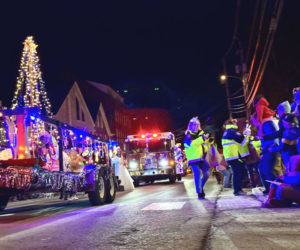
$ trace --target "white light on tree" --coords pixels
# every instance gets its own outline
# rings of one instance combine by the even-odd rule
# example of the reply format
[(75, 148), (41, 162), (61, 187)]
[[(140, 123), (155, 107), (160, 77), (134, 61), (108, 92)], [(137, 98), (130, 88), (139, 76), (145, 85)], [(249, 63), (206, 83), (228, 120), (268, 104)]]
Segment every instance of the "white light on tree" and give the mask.
[(12, 109), (20, 107), (39, 107), (41, 112), (48, 115), (52, 115), (50, 102), (47, 96), (47, 93), (45, 89), (45, 84), (42, 78), (42, 74), (40, 69), (39, 58), (36, 50), (39, 45), (36, 45), (32, 36), (28, 36), (24, 42), (24, 46), (22, 54), (20, 67), (19, 71), (19, 75), (17, 79), (17, 83), (12, 104)]

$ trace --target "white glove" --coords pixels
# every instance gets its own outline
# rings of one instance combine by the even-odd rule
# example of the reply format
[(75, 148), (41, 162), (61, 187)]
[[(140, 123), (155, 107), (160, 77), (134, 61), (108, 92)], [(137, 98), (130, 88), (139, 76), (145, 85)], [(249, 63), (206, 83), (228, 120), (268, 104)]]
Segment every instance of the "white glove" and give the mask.
[(247, 136), (251, 136), (251, 125), (247, 124), (245, 129), (243, 133), (243, 135)]

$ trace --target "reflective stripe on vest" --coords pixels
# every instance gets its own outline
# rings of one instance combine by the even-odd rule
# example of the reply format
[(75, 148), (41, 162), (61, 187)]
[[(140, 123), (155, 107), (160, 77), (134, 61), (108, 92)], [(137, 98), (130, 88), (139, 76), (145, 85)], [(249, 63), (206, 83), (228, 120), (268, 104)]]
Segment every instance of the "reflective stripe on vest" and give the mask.
[(244, 146), (245, 145), (247, 141), (247, 137), (245, 136), (243, 140), (240, 144), (242, 145), (240, 146)]
[(241, 157), (242, 158), (243, 158), (250, 155), (248, 143), (249, 143), (249, 137), (245, 136), (242, 142), (241, 143), (240, 145), (239, 143), (239, 153)]
[(239, 156), (233, 156), (231, 157), (225, 158), (226, 161), (235, 160), (235, 159), (239, 159)]
[(232, 145), (236, 144), (236, 142), (230, 142), (222, 144), (223, 148), (225, 146)]
[(231, 129), (238, 129), (238, 126), (236, 125), (231, 124), (227, 124), (226, 126), (225, 124), (225, 128), (226, 130)]
[(239, 144), (233, 140), (227, 139), (222, 139), (223, 153), (224, 157), (226, 161), (234, 160), (239, 158)]

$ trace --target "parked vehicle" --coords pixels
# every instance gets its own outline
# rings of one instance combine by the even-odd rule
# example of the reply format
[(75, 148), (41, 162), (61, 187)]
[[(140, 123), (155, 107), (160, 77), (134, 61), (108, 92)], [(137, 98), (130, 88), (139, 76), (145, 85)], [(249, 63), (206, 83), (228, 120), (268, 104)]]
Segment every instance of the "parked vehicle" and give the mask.
[(112, 202), (115, 198), (118, 183), (111, 168), (108, 153), (108, 142), (86, 132), (45, 116), (39, 115), (39, 110), (35, 108), (24, 108), (26, 109), (0, 110), (0, 210), (3, 210), (6, 206), (10, 197), (19, 193), (50, 192), (60, 192), (61, 194), (81, 192), (87, 192), (91, 205), (99, 205)]
[(151, 182), (152, 183), (157, 180), (169, 179), (170, 183), (175, 183), (176, 179), (181, 179), (183, 173), (182, 162), (178, 161), (175, 155), (175, 136), (170, 132), (166, 132), (164, 133), (149, 133), (141, 135), (129, 135), (125, 141), (125, 151), (128, 170), (134, 181), (135, 186), (139, 185), (140, 181), (144, 181), (147, 183)]

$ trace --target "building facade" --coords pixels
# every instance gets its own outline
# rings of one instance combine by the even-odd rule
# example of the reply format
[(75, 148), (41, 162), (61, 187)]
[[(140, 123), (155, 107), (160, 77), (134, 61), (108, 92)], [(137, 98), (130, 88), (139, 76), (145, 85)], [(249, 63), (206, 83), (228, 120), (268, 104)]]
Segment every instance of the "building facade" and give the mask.
[(131, 114), (124, 104), (124, 99), (115, 91), (110, 86), (99, 83), (88, 81), (75, 81), (62, 103), (57, 112), (55, 118), (72, 126), (80, 128), (99, 136), (104, 139), (111, 140), (117, 140), (121, 145), (126, 137), (126, 136), (132, 132), (132, 119)]

